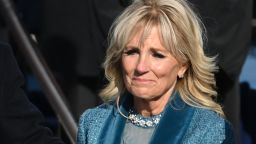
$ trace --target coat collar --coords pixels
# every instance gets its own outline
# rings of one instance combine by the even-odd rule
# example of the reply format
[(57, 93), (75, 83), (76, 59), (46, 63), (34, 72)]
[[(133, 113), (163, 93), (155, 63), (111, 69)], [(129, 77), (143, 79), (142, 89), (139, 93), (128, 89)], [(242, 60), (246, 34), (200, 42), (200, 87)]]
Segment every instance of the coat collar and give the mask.
[[(183, 101), (180, 97), (178, 93), (174, 94), (176, 95), (171, 96), (172, 98), (168, 104), (167, 105), (164, 112), (159, 124), (156, 128), (150, 141), (150, 143), (154, 144), (155, 143), (162, 143), (160, 144), (170, 143), (174, 144), (177, 143), (181, 143), (181, 141), (183, 137), (189, 126), (189, 125), (194, 113), (194, 108), (193, 108), (185, 103)], [(125, 126), (126, 118), (119, 114), (119, 113), (115, 105), (110, 115), (107, 119), (103, 129), (100, 136), (99, 143), (101, 143), (120, 144), (121, 142), (122, 134)], [(130, 94), (126, 94), (121, 101), (120, 110), (121, 110), (123, 114), (128, 115), (128, 110), (130, 106), (132, 103), (132, 99)]]

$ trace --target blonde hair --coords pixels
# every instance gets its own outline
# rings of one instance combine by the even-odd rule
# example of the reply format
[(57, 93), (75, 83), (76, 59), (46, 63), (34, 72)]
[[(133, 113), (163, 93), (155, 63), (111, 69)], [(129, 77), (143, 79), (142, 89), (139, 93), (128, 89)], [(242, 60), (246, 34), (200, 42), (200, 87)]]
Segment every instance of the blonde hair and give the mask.
[(152, 27), (157, 26), (161, 35), (163, 42), (163, 44), (176, 58), (180, 62), (189, 66), (183, 78), (178, 80), (176, 88), (184, 102), (192, 106), (203, 108), (210, 109), (218, 113), (219, 115), (224, 116), (221, 106), (212, 99), (217, 97), (217, 93), (215, 90), (215, 82), (214, 73), (217, 69), (215, 62), (215, 57), (208, 57), (204, 54), (203, 47), (203, 25), (198, 17), (192, 9), (190, 4), (185, 0), (134, 0), (134, 2), (124, 10), (122, 14), (115, 20), (110, 30), (109, 37), (109, 48), (107, 49), (106, 58), (104, 63), (105, 73), (106, 77), (109, 81), (108, 85), (102, 90), (100, 94), (104, 100), (111, 100), (115, 99), (125, 91), (125, 87), (122, 75), (121, 56), (126, 45), (132, 36), (139, 30), (143, 31), (142, 37), (148, 34), (152, 28)]

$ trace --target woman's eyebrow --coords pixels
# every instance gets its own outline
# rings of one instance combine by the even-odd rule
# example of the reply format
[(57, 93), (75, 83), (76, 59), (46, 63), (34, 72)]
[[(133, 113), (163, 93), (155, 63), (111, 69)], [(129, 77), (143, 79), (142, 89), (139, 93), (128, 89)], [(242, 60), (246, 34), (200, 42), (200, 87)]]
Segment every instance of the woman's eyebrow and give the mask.
[(170, 52), (166, 49), (162, 49), (155, 47), (151, 47), (150, 50), (154, 52), (160, 52), (164, 53), (168, 53)]

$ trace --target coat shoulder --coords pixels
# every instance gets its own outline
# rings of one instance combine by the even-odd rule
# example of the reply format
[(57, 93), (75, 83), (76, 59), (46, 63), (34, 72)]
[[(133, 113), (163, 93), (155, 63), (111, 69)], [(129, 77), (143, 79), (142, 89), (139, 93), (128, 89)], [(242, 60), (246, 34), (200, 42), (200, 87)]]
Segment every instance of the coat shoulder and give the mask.
[(94, 143), (96, 142), (100, 132), (103, 127), (103, 125), (107, 119), (111, 112), (114, 107), (112, 104), (109, 104), (105, 103), (103, 104), (98, 106), (94, 108), (88, 109), (81, 115), (79, 122), (79, 124), (77, 136), (77, 143), (79, 144), (90, 143)]
[(80, 117), (79, 123), (80, 122), (81, 124), (81, 122), (85, 124), (86, 123), (95, 122), (95, 120), (97, 120), (104, 119), (106, 115), (110, 112), (113, 107), (113, 105), (107, 104), (103, 103), (105, 104), (102, 104), (94, 108), (92, 108), (85, 110), (83, 114)]
[(190, 139), (190, 142), (194, 140), (196, 142), (200, 141), (200, 143), (209, 143), (207, 144), (216, 143), (221, 143), (230, 144), (234, 143), (233, 130), (232, 125), (224, 118), (220, 116), (216, 113), (210, 110), (198, 108), (196, 108), (191, 122), (188, 130), (185, 136), (186, 138), (184, 139)]

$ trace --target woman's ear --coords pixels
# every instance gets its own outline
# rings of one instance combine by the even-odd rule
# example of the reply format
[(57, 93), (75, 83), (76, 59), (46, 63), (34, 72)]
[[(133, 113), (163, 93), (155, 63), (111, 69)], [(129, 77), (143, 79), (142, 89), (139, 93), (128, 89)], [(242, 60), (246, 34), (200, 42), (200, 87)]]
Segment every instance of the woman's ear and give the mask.
[(181, 64), (181, 65), (178, 72), (178, 76), (179, 78), (183, 78), (185, 73), (188, 68), (188, 64)]

